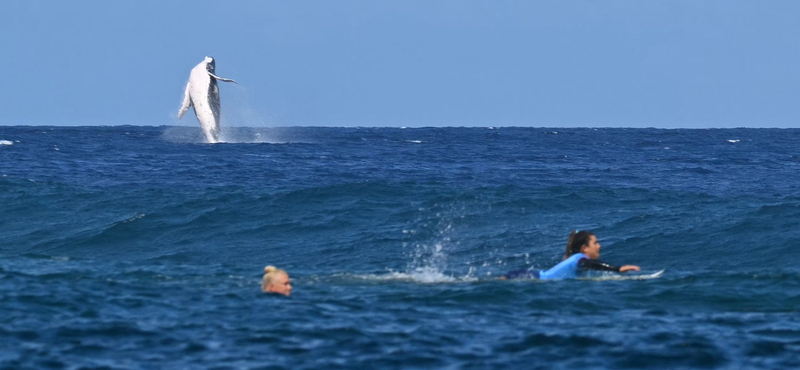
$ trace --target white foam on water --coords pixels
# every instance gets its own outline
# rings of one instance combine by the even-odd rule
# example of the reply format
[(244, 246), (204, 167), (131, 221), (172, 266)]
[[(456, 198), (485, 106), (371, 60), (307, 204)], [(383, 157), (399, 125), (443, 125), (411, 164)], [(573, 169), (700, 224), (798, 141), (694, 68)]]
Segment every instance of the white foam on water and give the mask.
[[(436, 212), (434, 217), (417, 219), (416, 226), (409, 227), (400, 231), (405, 235), (414, 239), (421, 234), (426, 234), (424, 228), (433, 231), (432, 239), (402, 243), (402, 248), (407, 250), (406, 255), (409, 261), (404, 271), (396, 271), (388, 268), (386, 273), (353, 274), (349, 273), (338, 274), (333, 277), (337, 279), (355, 280), (377, 282), (401, 282), (425, 284), (443, 284), (464, 283), (478, 281), (479, 279), (473, 276), (474, 269), (471, 267), (465, 275), (457, 275), (447, 271), (448, 257), (447, 251), (449, 245), (453, 243), (450, 237), (452, 233), (452, 217), (442, 217), (441, 213)], [(426, 212), (425, 208), (420, 208), (419, 212)]]
[(727, 142), (732, 143), (737, 143), (741, 141), (737, 139), (733, 139), (731, 140), (727, 140)]
[[(413, 253), (411, 253), (412, 259), (405, 274), (414, 281), (425, 283), (448, 282), (454, 281), (453, 277), (448, 276), (443, 273), (447, 265), (447, 255), (445, 251), (445, 245), (450, 241), (449, 237), (444, 237), (441, 241), (430, 244), (422, 243), (415, 244)], [(445, 231), (449, 231), (449, 225)]]
[(455, 277), (445, 275), (438, 271), (434, 270), (425, 271), (409, 272), (392, 272), (385, 274), (374, 274), (352, 275), (352, 277), (363, 280), (380, 281), (394, 281), (413, 282), (429, 284), (436, 283), (450, 283), (458, 281)]
[(427, 284), (456, 283), (465, 283), (477, 281), (479, 280), (469, 274), (462, 276), (455, 276), (447, 275), (435, 268), (427, 268), (423, 267), (407, 272), (389, 272), (385, 274), (361, 274), (347, 275), (350, 277), (361, 280), (381, 282), (405, 282)]
[[(233, 144), (255, 144), (259, 143), (278, 144), (288, 143), (288, 141), (278, 140), (271, 134), (264, 129), (258, 130), (258, 129), (239, 127), (222, 127), (220, 134), (220, 139), (216, 144), (222, 143)], [(208, 144), (202, 131), (200, 128), (174, 127), (169, 127), (164, 130), (160, 136), (161, 140), (174, 143), (187, 143)]]
[[(391, 272), (385, 275), (372, 276), (371, 278), (408, 281), (427, 284), (470, 282), (479, 280), (473, 274), (475, 269), (471, 266), (466, 274), (461, 273), (457, 275), (452, 272), (448, 272), (448, 263), (449, 258), (448, 251), (460, 243), (452, 239), (459, 234), (453, 229), (453, 220), (457, 219), (463, 215), (463, 209), (447, 207), (436, 211), (420, 208), (420, 212), (427, 215), (417, 220), (413, 226), (403, 229), (402, 233), (413, 241), (403, 243), (402, 247), (407, 250), (406, 256), (410, 258), (405, 271)], [(421, 235), (423, 239), (418, 239)]]
[(13, 142), (9, 140), (0, 140), (0, 145), (13, 145)]
[(267, 133), (239, 128), (222, 128), (220, 135), (220, 142), (229, 143), (258, 143), (279, 144), (288, 143), (285, 141), (277, 140)]
[(146, 216), (146, 214), (144, 213), (139, 213), (134, 216), (130, 218), (123, 221), (121, 222), (123, 223), (127, 223), (135, 221)]
[(405, 140), (406, 142), (413, 143), (423, 143), (423, 141), (419, 140)]

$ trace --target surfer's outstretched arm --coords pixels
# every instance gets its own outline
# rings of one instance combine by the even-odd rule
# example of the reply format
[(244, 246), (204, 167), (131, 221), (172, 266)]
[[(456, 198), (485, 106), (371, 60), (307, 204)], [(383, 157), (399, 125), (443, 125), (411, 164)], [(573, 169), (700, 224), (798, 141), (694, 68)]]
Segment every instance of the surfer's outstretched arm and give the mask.
[(208, 72), (209, 76), (216, 79), (217, 80), (225, 82), (231, 82), (239, 84), (237, 82), (231, 79), (227, 79), (219, 77), (210, 72)]
[(615, 272), (620, 272), (620, 267), (614, 266), (610, 264), (603, 262), (599, 260), (595, 260), (587, 258), (583, 258), (578, 261), (578, 268), (584, 270), (610, 271)]
[(178, 114), (178, 119), (180, 120), (181, 118), (192, 104), (190, 94), (189, 88), (190, 84), (187, 84), (185, 91), (185, 94), (183, 102)]
[(612, 271), (613, 272), (640, 271), (639, 266), (626, 265), (619, 267), (603, 262), (599, 260), (586, 258), (583, 258), (578, 261), (578, 268), (584, 270)]

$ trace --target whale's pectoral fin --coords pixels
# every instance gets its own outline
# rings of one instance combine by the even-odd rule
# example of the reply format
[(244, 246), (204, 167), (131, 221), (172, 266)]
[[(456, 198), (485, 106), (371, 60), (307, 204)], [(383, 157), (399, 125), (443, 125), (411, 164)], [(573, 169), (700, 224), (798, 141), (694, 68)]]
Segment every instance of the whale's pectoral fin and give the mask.
[(178, 119), (180, 120), (181, 118), (192, 104), (191, 97), (190, 98), (189, 84), (187, 84), (187, 85), (183, 102), (178, 114)]
[(219, 77), (210, 72), (208, 72), (209, 76), (210, 76), (215, 79), (218, 80), (226, 82), (231, 82), (239, 84), (237, 82), (231, 79), (227, 79)]

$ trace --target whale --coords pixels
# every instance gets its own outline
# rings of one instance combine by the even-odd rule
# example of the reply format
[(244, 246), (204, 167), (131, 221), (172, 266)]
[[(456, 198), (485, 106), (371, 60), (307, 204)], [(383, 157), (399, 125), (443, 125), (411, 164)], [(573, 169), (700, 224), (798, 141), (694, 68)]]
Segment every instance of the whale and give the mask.
[(218, 143), (220, 140), (220, 99), (217, 81), (230, 82), (237, 83), (233, 80), (219, 77), (215, 75), (215, 62), (214, 58), (206, 56), (204, 60), (192, 69), (185, 90), (184, 98), (178, 114), (179, 121), (191, 106), (193, 107), (196, 116), (205, 135), (206, 139), (209, 143)]

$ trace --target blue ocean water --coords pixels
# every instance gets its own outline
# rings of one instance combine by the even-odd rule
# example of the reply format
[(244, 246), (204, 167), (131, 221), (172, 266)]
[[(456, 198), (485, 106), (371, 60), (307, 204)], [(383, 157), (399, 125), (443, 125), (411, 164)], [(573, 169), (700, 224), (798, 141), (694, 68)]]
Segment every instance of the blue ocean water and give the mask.
[[(800, 130), (760, 129), (703, 130), (512, 128), (227, 128), (225, 144), (205, 145), (198, 127), (0, 127), (0, 244), (0, 369), (292, 369), (461, 368), (590, 369), (621, 368), (685, 369), (800, 368), (800, 251)], [(559, 262), (570, 230), (593, 230), (600, 240), (604, 262), (641, 265), (644, 274), (666, 269), (659, 279), (622, 279), (615, 274), (569, 281), (499, 281), (498, 275), (522, 267), (547, 268)], [(293, 295), (288, 298), (260, 293), (261, 270), (269, 263), (288, 270), (293, 280)]]

